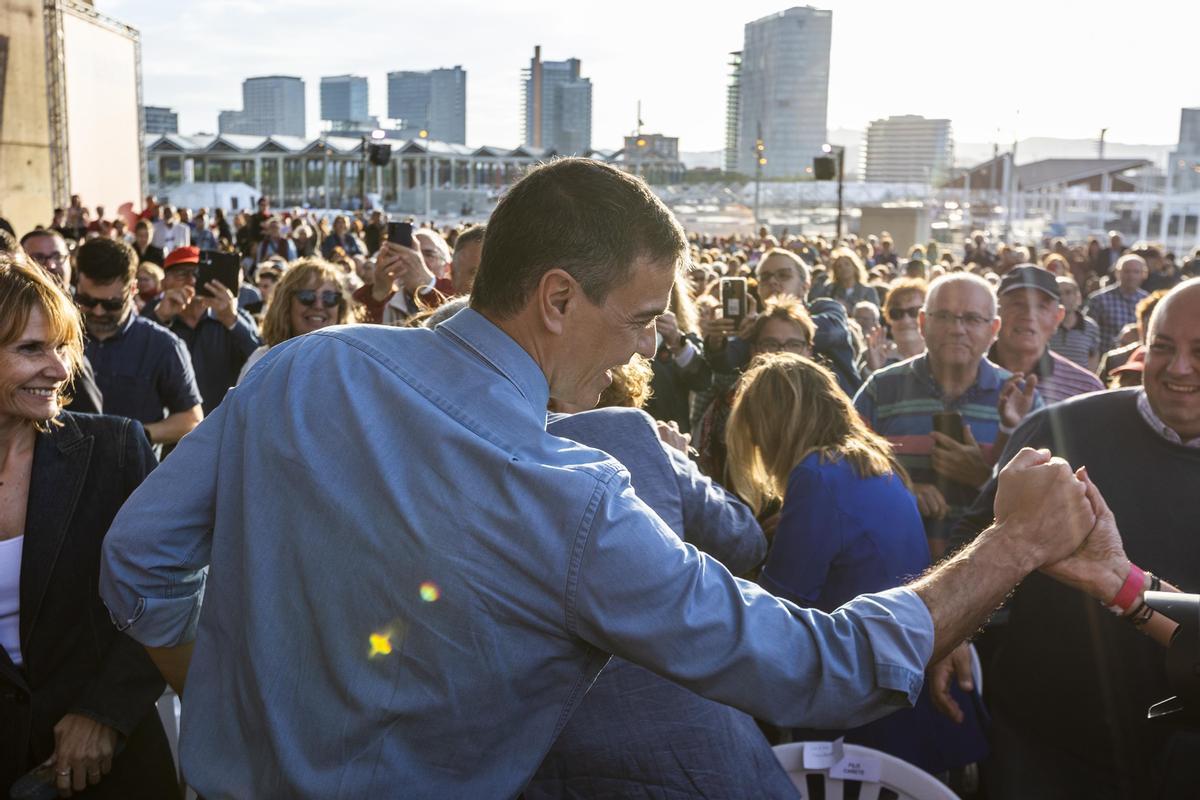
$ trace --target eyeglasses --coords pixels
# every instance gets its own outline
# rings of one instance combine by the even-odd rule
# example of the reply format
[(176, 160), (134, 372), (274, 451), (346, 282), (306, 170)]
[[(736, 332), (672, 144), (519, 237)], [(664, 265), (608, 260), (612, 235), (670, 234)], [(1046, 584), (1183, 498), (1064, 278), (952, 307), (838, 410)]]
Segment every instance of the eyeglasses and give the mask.
[(326, 290), (319, 293), (314, 290), (307, 289), (298, 291), (295, 296), (299, 303), (307, 307), (312, 307), (316, 302), (319, 296), (322, 308), (331, 308), (339, 306), (343, 301), (343, 297), (340, 292), (333, 290)]
[(785, 282), (792, 279), (796, 276), (796, 272), (791, 269), (783, 269), (774, 271), (763, 271), (758, 274), (758, 278), (760, 282), (764, 282), (774, 281)]
[(968, 328), (977, 329), (990, 324), (993, 321), (989, 318), (976, 313), (970, 313), (959, 315), (946, 311), (936, 311), (927, 315), (940, 325), (949, 326), (960, 321)]
[(922, 306), (912, 306), (910, 307), (896, 307), (887, 309), (887, 317), (893, 321), (897, 321), (906, 317), (913, 319), (918, 319)]
[(80, 307), (85, 309), (89, 309), (98, 305), (106, 311), (111, 312), (119, 311), (126, 306), (126, 297), (104, 299), (94, 298), (82, 293), (76, 293), (74, 299), (76, 304)]
[(795, 339), (779, 340), (772, 338), (766, 338), (756, 341), (757, 349), (763, 352), (789, 352), (799, 354), (804, 354), (809, 348), (809, 342), (805, 339)]
[(32, 253), (28, 256), (44, 267), (52, 265), (59, 265), (63, 264), (66, 258), (65, 254), (57, 252), (47, 254), (39, 253)]

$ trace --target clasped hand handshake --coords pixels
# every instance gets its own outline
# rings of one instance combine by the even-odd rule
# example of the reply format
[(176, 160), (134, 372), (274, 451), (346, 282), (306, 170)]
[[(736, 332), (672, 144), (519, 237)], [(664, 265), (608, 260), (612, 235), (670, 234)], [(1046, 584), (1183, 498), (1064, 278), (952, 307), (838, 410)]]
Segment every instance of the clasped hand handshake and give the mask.
[[(1110, 603), (1131, 569), (1114, 517), (1097, 487), (1089, 479), (1084, 468), (1075, 471), (1061, 458), (1053, 457), (1048, 450), (1021, 450), (1000, 473), (994, 508), (996, 526), (1010, 545), (1011, 556), (1021, 562), (1027, 573), (1036, 569), (1070, 587), (1083, 591), (1103, 603)], [(930, 693), (935, 705), (950, 718), (961, 722), (962, 712), (949, 693), (949, 682), (953, 677), (964, 691), (973, 689), (968, 646), (964, 643), (945, 659), (929, 668)]]

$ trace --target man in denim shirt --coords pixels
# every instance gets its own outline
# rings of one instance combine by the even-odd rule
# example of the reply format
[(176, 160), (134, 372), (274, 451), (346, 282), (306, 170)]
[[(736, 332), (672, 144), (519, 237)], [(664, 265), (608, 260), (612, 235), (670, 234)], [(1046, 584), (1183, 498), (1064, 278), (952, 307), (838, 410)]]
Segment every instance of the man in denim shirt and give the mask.
[[(1116, 530), (1098, 528), (1087, 486), (1046, 453), (1023, 452), (1001, 479), (996, 525), (947, 566), (909, 587), (858, 598), (831, 615), (796, 607), (736, 578), (676, 536), (632, 491), (627, 471), (606, 455), (546, 433), (548, 400), (593, 405), (614, 366), (628, 362), (640, 334), (662, 313), (688, 244), (672, 214), (639, 179), (587, 159), (564, 159), (536, 168), (510, 189), (491, 217), (471, 306), (431, 331), (370, 326), (331, 328), (277, 345), (132, 496), (105, 539), (100, 591), (119, 626), (144, 645), (184, 698), (180, 759), (189, 784), (203, 797), (504, 797), (519, 794), (610, 653), (620, 655), (703, 695), (786, 725), (852, 726), (914, 700), (927, 662), (962, 642), (1027, 572), (1068, 556), (1085, 540), (1111, 542)], [(380, 268), (421, 254), (389, 242), (381, 249)]]

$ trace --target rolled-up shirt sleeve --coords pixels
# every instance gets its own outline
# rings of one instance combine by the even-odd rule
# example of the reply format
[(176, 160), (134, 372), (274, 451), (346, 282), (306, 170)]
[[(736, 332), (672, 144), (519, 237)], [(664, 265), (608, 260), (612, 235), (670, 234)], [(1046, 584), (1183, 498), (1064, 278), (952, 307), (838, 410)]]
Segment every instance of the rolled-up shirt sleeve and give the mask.
[(734, 578), (721, 564), (678, 539), (630, 490), (620, 472), (610, 480), (599, 484), (576, 538), (567, 589), (567, 627), (589, 643), (650, 669), (706, 697), (723, 702), (783, 727), (852, 728), (915, 702), (922, 685), (925, 665), (933, 653), (933, 622), (921, 598), (904, 587), (856, 598), (828, 615), (772, 596), (757, 585)]
[(210, 558), (214, 521), (219, 443), (228, 406), (226, 402), (181, 441), (178, 447), (155, 469), (123, 505), (104, 540), (100, 574), (100, 593), (117, 627), (145, 646), (168, 647), (190, 642), (195, 638)]

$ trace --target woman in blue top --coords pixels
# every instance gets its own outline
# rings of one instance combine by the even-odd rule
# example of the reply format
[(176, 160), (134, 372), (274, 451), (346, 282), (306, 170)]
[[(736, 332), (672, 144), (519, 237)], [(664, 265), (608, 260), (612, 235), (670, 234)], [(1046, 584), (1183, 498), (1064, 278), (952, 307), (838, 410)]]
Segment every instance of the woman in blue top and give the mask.
[[(898, 586), (925, 572), (931, 562), (922, 521), (904, 469), (896, 460), (887, 441), (870, 430), (861, 420), (830, 370), (803, 356), (781, 353), (762, 356), (741, 379), (727, 427), (728, 473), (734, 489), (758, 512), (776, 499), (784, 502), (771, 548), (759, 579), (764, 588), (799, 605), (831, 611), (856, 596)], [(958, 725), (936, 712), (925, 688), (916, 705), (851, 731), (795, 731), (797, 740), (822, 740), (844, 735), (846, 741), (883, 750), (935, 774), (983, 759), (987, 747), (974, 705), (961, 692), (955, 696), (967, 717)]]

